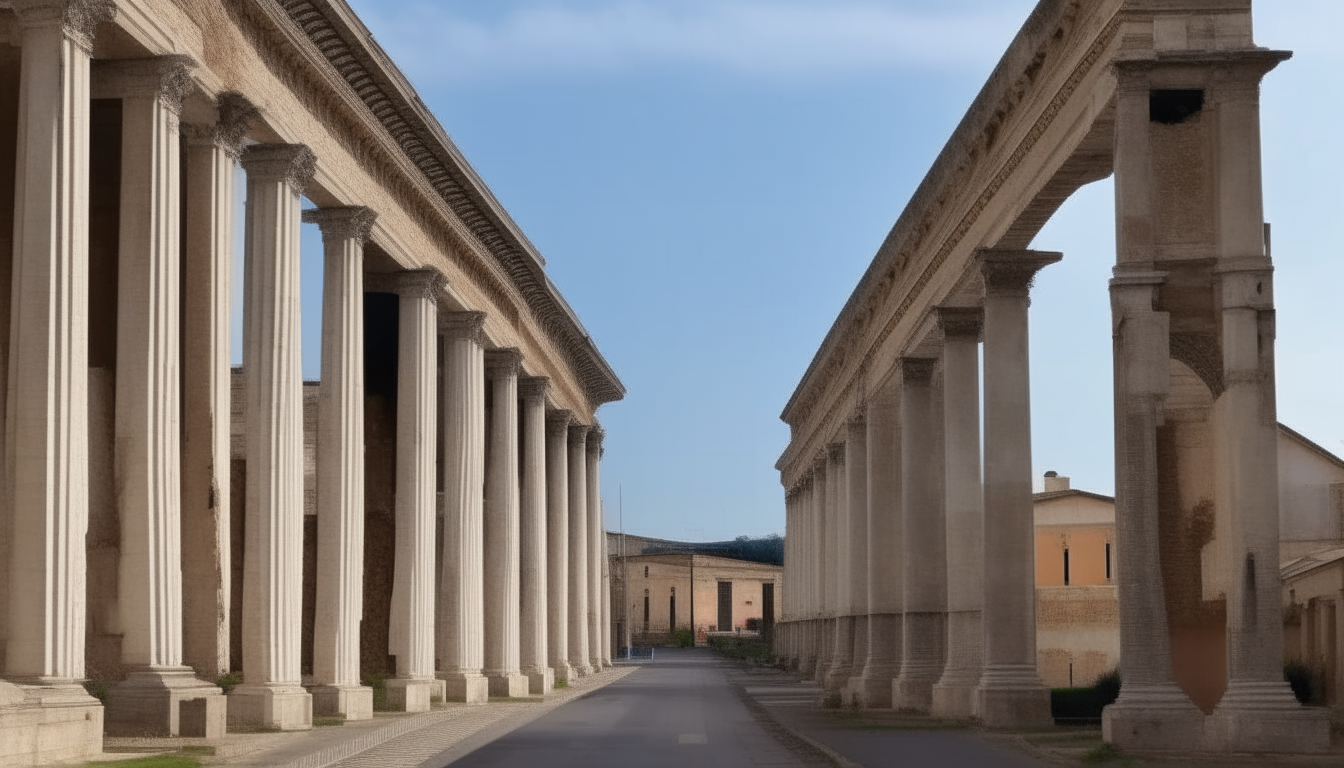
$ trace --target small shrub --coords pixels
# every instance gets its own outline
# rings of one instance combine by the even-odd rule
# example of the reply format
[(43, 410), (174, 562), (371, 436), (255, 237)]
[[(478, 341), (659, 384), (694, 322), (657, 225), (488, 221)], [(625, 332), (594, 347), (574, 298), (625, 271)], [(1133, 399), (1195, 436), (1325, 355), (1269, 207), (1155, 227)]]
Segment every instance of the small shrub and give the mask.
[(1109, 743), (1104, 743), (1085, 753), (1081, 758), (1081, 762), (1088, 765), (1103, 765), (1118, 762), (1125, 766), (1133, 765), (1133, 759), (1126, 756), (1119, 750)]
[(222, 689), (223, 693), (227, 695), (239, 684), (243, 683), (243, 676), (241, 672), (235, 671), (231, 671), (220, 676), (216, 679), (215, 684)]
[(1104, 705), (1112, 703), (1118, 698), (1121, 686), (1120, 672), (1117, 668), (1098, 676), (1091, 685), (1092, 689), (1097, 691)]
[(373, 693), (373, 709), (376, 711), (388, 711), (386, 683), (386, 676), (379, 674), (370, 674), (362, 677), (361, 684), (372, 689)]
[(1098, 677), (1091, 687), (1079, 688), (1057, 688), (1051, 690), (1051, 703), (1052, 717), (1058, 721), (1079, 723), (1100, 721), (1103, 708), (1112, 703), (1118, 698), (1120, 687), (1120, 679), (1118, 671), (1113, 670)]
[(111, 684), (107, 681), (101, 680), (85, 680), (83, 685), (87, 692), (105, 706), (108, 704), (108, 698), (110, 691)]
[(560, 679), (555, 682), (555, 689), (565, 689), (569, 687), (568, 679)]
[(693, 632), (688, 629), (679, 629), (671, 633), (671, 646), (679, 648), (688, 648), (693, 647), (694, 643)]
[(1284, 665), (1284, 678), (1289, 684), (1295, 696), (1300, 703), (1307, 706), (1321, 706), (1325, 704), (1325, 677), (1324, 670), (1318, 665), (1314, 665), (1295, 660), (1287, 660)]

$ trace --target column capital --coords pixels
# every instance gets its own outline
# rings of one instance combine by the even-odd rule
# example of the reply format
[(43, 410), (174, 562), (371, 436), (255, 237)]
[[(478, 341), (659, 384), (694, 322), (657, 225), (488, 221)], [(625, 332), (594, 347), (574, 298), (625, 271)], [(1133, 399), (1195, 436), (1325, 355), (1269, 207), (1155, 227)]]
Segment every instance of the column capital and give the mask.
[(593, 425), (588, 436), (587, 445), (589, 452), (603, 452), (603, 444), (605, 437), (605, 430), (599, 425)]
[(570, 425), (574, 418), (572, 411), (561, 409), (548, 411), (546, 419), (546, 427), (548, 435), (553, 436), (567, 436)]
[(550, 385), (550, 378), (542, 376), (524, 377), (519, 379), (518, 388), (519, 398), (525, 402), (543, 402)]
[(316, 156), (310, 148), (301, 144), (257, 144), (246, 147), (241, 153), (240, 163), (249, 176), (260, 181), (272, 181), (285, 183), (292, 187), (297, 194), (303, 194), (316, 171)]
[(827, 449), (823, 448), (818, 454), (813, 462), (812, 473), (815, 478), (816, 473), (821, 473), (823, 476), (827, 470)]
[(978, 342), (981, 338), (983, 327), (984, 312), (982, 307), (936, 307), (935, 312), (939, 328), (942, 332), (945, 339), (973, 340)]
[(932, 378), (933, 371), (937, 361), (935, 358), (912, 357), (901, 357), (897, 362), (902, 383), (929, 383)]
[(478, 311), (465, 311), (461, 312), (439, 312), (439, 332), (446, 337), (467, 339), (477, 344), (483, 343), (482, 334), (486, 313)]
[(394, 293), (403, 298), (420, 298), (425, 300), (434, 301), (441, 290), (446, 284), (446, 279), (435, 269), (419, 269), (390, 273), (370, 273), (365, 276), (365, 292), (384, 293)]
[(94, 36), (99, 24), (112, 21), (117, 13), (116, 0), (12, 0), (12, 7), (18, 18), (21, 28), (31, 28), (49, 26), (59, 23), (66, 34), (86, 51), (91, 51)]
[(1056, 252), (1020, 250), (980, 249), (977, 254), (985, 285), (985, 295), (1027, 295), (1031, 288), (1036, 274), (1041, 268), (1062, 260), (1064, 254)]
[(216, 99), (215, 110), (217, 114), (216, 122), (212, 125), (186, 124), (182, 126), (183, 138), (191, 145), (217, 145), (236, 160), (241, 156), (244, 138), (251, 127), (260, 117), (260, 112), (247, 98), (237, 92), (227, 91), (219, 94)]
[(592, 427), (589, 425), (575, 423), (570, 425), (568, 438), (571, 444), (582, 445), (586, 443), (588, 435)]
[(189, 55), (172, 54), (150, 58), (117, 60), (102, 60), (94, 62), (91, 69), (91, 94), (93, 98), (156, 97), (162, 105), (173, 113), (180, 114), (183, 99), (197, 88), (192, 73), (200, 64)]
[(303, 222), (317, 224), (324, 238), (339, 240), (353, 239), (366, 241), (378, 214), (371, 209), (361, 206), (342, 206), (317, 208), (303, 211), (301, 217)]
[(521, 368), (521, 352), (516, 348), (499, 348), (485, 351), (485, 367), (487, 378), (494, 379), (519, 376)]
[(806, 492), (812, 490), (813, 486), (813, 476), (809, 471), (799, 480), (796, 486), (796, 490), (800, 493)]

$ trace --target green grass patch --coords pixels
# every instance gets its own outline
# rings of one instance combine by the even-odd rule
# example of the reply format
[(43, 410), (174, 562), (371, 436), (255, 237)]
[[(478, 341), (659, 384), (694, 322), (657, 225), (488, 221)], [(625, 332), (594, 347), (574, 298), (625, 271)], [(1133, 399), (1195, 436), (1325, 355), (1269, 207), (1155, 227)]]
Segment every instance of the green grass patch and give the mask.
[(569, 686), (568, 680), (564, 679), (559, 679), (554, 683), (554, 688), (558, 690), (568, 688)]
[(386, 682), (387, 676), (382, 674), (370, 674), (362, 677), (361, 684), (372, 689), (373, 695), (373, 710), (382, 712), (391, 711), (388, 706)]
[(346, 723), (346, 718), (344, 714), (336, 714), (325, 716), (314, 716), (312, 722), (313, 727), (325, 727), (342, 726)]
[(1135, 759), (1124, 754), (1118, 749), (1108, 743), (1104, 743), (1085, 753), (1081, 758), (1082, 763), (1086, 765), (1109, 765), (1116, 764), (1127, 767), (1137, 765)]
[(524, 703), (541, 701), (545, 698), (541, 696), (524, 696), (520, 697), (506, 696), (489, 696), (488, 701), (492, 703), (516, 703), (520, 702)]
[(201, 762), (194, 757), (183, 755), (156, 755), (156, 756), (104, 762), (90, 762), (85, 764), (90, 768), (200, 768)]

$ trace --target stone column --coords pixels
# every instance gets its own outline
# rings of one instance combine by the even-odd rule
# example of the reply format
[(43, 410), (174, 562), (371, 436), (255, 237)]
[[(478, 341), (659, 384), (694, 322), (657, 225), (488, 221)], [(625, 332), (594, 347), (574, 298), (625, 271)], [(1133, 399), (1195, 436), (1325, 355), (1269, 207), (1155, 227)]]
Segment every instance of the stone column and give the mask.
[(848, 555), (847, 559), (848, 572), (849, 600), (846, 608), (853, 625), (851, 647), (850, 677), (843, 683), (842, 700), (847, 705), (854, 705), (867, 658), (869, 622), (868, 617), (868, 500), (866, 425), (864, 416), (860, 415), (848, 422), (846, 443), (847, 503), (849, 522)]
[(587, 455), (586, 444), (590, 426), (575, 424), (569, 428), (569, 553), (568, 648), (571, 671), (575, 676), (586, 676), (594, 671), (589, 660), (588, 615), (589, 588), (588, 583), (588, 550)]
[(182, 345), (181, 493), (183, 602), (183, 660), (204, 679), (211, 680), (230, 671), (229, 645), (231, 564), (230, 481), (230, 319), (233, 250), (234, 172), (245, 132), (258, 115), (254, 107), (239, 95), (225, 92), (217, 98), (217, 122), (207, 126), (184, 125), (185, 209), (182, 269), (182, 337), (190, 342)]
[(614, 668), (611, 657), (612, 628), (611, 615), (611, 582), (610, 565), (611, 561), (606, 544), (605, 531), (602, 538), (603, 548), (601, 557), (602, 571), (600, 590), (602, 597), (602, 614), (600, 623), (602, 652), (601, 656), (605, 668)]
[(441, 553), (442, 563), (438, 596), (436, 634), (439, 677), (446, 681), (447, 700), (476, 704), (488, 701), (488, 683), (484, 676), (483, 503), (485, 440), (485, 376), (482, 331), (485, 315), (480, 312), (441, 313), (443, 383), (442, 390), (444, 528)]
[(601, 619), (603, 572), (602, 562), (605, 554), (605, 539), (599, 468), (602, 455), (605, 432), (600, 426), (595, 426), (589, 433), (587, 444), (587, 459), (588, 547), (588, 628), (590, 665), (598, 672), (606, 666), (602, 653), (602, 638), (604, 634)]
[(1041, 683), (1036, 669), (1035, 553), (1032, 481), (1028, 327), (1029, 288), (1038, 270), (1063, 258), (1059, 253), (1028, 251), (983, 251), (980, 255), (985, 285), (984, 332), (984, 536), (983, 579), (984, 672), (977, 693), (977, 714), (989, 727), (1031, 727), (1051, 725), (1049, 690)]
[(303, 730), (311, 726), (311, 697), (300, 685), (300, 643), (302, 570), (303, 461), (300, 332), (299, 230), (301, 192), (314, 173), (315, 157), (305, 145), (250, 145), (241, 156), (247, 175), (244, 308), (245, 449), (247, 465), (242, 637), (244, 682), (229, 693), (228, 720), (231, 725)]
[(1123, 748), (1188, 749), (1201, 739), (1204, 716), (1173, 679), (1161, 557), (1157, 432), (1170, 379), (1169, 314), (1154, 310), (1165, 275), (1157, 272), (1120, 271), (1111, 282), (1115, 365), (1116, 523), (1116, 579), (1120, 616), (1120, 673), (1124, 682), (1119, 699), (1103, 711), (1103, 738)]
[(516, 697), (527, 696), (529, 679), (520, 672), (519, 641), (519, 492), (518, 454), (518, 382), (521, 360), (518, 350), (510, 348), (486, 352), (486, 373), (492, 395), (487, 447), (484, 531), (485, 561), (485, 671), (491, 695)]
[(388, 708), (410, 712), (428, 711), (435, 686), (435, 504), (437, 360), (437, 295), (445, 281), (435, 270), (423, 269), (370, 278), (371, 287), (397, 293), (399, 306), (396, 428), (395, 525), (393, 580), (389, 620), (389, 654), (395, 657), (396, 676), (386, 681)]
[(194, 87), (190, 74), (197, 64), (186, 56), (101, 63), (93, 69), (93, 96), (122, 100), (121, 204), (118, 248), (116, 397), (114, 427), (117, 505), (121, 536), (118, 584), (122, 660), (130, 675), (111, 690), (105, 719), (108, 734), (179, 736), (181, 701), (200, 699), (206, 715), (202, 735), (223, 736), (225, 729), (225, 702), (218, 687), (195, 679), (194, 671), (182, 664), (181, 468), (179, 363), (181, 174), (179, 120), (182, 100)]
[(792, 488), (786, 488), (785, 497), (785, 507), (786, 519), (784, 543), (784, 563), (780, 598), (781, 610), (780, 617), (773, 642), (775, 653), (785, 670), (791, 668), (796, 664), (796, 650), (793, 645), (793, 607), (791, 602), (794, 587), (800, 582), (796, 574), (797, 564), (796, 548), (798, 528), (797, 509), (800, 487), (796, 485)]
[(819, 681), (838, 702), (839, 689), (851, 674), (853, 626), (852, 616), (848, 615), (848, 569), (845, 563), (848, 558), (849, 536), (849, 522), (845, 459), (845, 442), (838, 441), (828, 445), (828, 526), (826, 548), (826, 568), (828, 576), (826, 596), (827, 629), (825, 639), (827, 646), (826, 657), (828, 661), (823, 676)]
[(809, 562), (811, 571), (810, 646), (807, 668), (804, 672), (806, 677), (815, 679), (819, 671), (823, 673), (830, 659), (825, 654), (825, 630), (827, 626), (825, 618), (827, 584), (830, 578), (826, 565), (827, 514), (829, 481), (826, 456), (824, 452), (814, 460), (812, 473), (813, 483), (811, 510), (811, 541)]
[(983, 594), (983, 562), (976, 554), (984, 550), (980, 447), (979, 341), (983, 322), (983, 309), (943, 307), (936, 310), (943, 337), (943, 416), (945, 469), (944, 496), (946, 535), (947, 622), (946, 637), (947, 659), (943, 675), (932, 691), (932, 715), (966, 719), (974, 714), (975, 693), (983, 668), (981, 609)]
[(530, 694), (547, 694), (554, 688), (554, 671), (548, 664), (548, 612), (547, 469), (546, 392), (550, 381), (544, 377), (521, 378), (518, 385), (522, 409), (522, 448), (520, 506), (520, 552), (521, 568), (520, 657), (521, 671), (528, 676)]
[(348, 720), (372, 719), (373, 689), (360, 684), (360, 623), (363, 613), (364, 509), (364, 244), (377, 214), (365, 207), (333, 207), (305, 211), (302, 220), (318, 224), (324, 239), (321, 379), (319, 392), (316, 482), (317, 486), (317, 550), (312, 694), (315, 714), (342, 715)]
[(899, 677), (893, 683), (893, 707), (928, 712), (932, 704), (932, 688), (942, 675), (945, 658), (946, 581), (945, 526), (941, 498), (942, 456), (936, 450), (940, 425), (936, 419), (932, 377), (936, 363), (935, 359), (906, 357), (900, 360), (901, 404), (901, 488), (903, 531), (903, 585), (904, 589), (903, 658)]
[(867, 541), (869, 637), (866, 661), (856, 692), (856, 704), (868, 708), (889, 708), (892, 704), (893, 683), (899, 675), (903, 650), (903, 539), (901, 465), (900, 398), (897, 386), (888, 385), (869, 399), (866, 422), (867, 484)]
[(547, 491), (546, 495), (547, 577), (547, 633), (549, 666), (554, 672), (555, 680), (567, 682), (573, 677), (569, 661), (569, 489), (568, 442), (569, 428), (573, 417), (569, 410), (556, 410), (548, 416), (546, 426), (547, 437), (546, 458)]

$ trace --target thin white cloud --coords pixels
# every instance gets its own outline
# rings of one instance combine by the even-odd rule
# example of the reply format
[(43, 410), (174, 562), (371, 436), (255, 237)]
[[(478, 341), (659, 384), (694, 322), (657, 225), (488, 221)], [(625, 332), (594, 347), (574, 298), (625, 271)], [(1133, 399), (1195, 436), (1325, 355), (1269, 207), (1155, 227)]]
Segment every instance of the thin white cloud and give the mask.
[(984, 68), (998, 57), (1023, 20), (1024, 2), (996, 3), (976, 11), (907, 11), (865, 0), (803, 2), (776, 0), (724, 0), (700, 1), (614, 0), (592, 3), (533, 3), (514, 7), (495, 19), (481, 21), (420, 0), (397, 6), (383, 0), (356, 3), (382, 44), (418, 81), (474, 81), (521, 74), (559, 75), (622, 72), (672, 66), (688, 66), (739, 76), (798, 79), (914, 67), (928, 69)]

